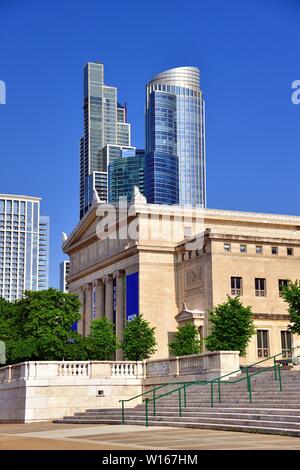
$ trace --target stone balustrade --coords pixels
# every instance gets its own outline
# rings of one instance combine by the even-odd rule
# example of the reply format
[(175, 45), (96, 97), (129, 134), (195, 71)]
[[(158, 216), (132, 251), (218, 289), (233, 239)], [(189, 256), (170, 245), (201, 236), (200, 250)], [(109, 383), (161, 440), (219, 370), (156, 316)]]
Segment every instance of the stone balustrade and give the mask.
[[(185, 380), (193, 380), (199, 378), (207, 380), (222, 376), (239, 369), (239, 351), (218, 351), (216, 352), (210, 352), (194, 355), (176, 357), (162, 360), (151, 360), (146, 362), (146, 378), (173, 377), (181, 377)], [(189, 375), (189, 379), (184, 378)]]
[(146, 376), (148, 377), (159, 376), (166, 376), (170, 375), (170, 371), (172, 370), (172, 366), (175, 360), (177, 359), (168, 359), (166, 360), (148, 361), (146, 364)]
[(115, 362), (111, 363), (111, 377), (141, 377), (143, 373), (143, 363), (141, 362), (134, 362), (118, 361), (120, 362)]
[(15, 380), (30, 380), (46, 378), (60, 378), (64, 379), (69, 377), (84, 378), (91, 378), (91, 379), (103, 377), (104, 378), (142, 378), (144, 374), (144, 365), (142, 361), (138, 362), (122, 361), (117, 362), (113, 361), (45, 361), (35, 362), (26, 362), (14, 365), (5, 366), (0, 368), (0, 384), (11, 382)]
[(66, 362), (58, 363), (58, 377), (62, 376), (64, 377), (68, 376), (85, 377), (89, 377), (90, 375), (90, 364), (85, 362), (77, 362), (69, 361), (71, 362)]
[(169, 377), (191, 375), (205, 375), (210, 374), (211, 378), (218, 377), (239, 369), (239, 353), (230, 351), (221, 351), (219, 352), (210, 352), (196, 355), (176, 357), (158, 360), (136, 361), (37, 361), (26, 362), (14, 365), (5, 366), (0, 368), (0, 384), (10, 382), (16, 380), (30, 380), (46, 378), (60, 378), (64, 379), (69, 377), (84, 378), (108, 378), (112, 379), (119, 378), (136, 378)]
[[(88, 408), (104, 408), (119, 407), (121, 399), (131, 398), (156, 385), (181, 381), (207, 380), (231, 373), (239, 369), (239, 352), (221, 351), (196, 355), (144, 361), (32, 361), (8, 366), (0, 367), (0, 421), (27, 422), (49, 420), (84, 411)], [(129, 407), (143, 402), (140, 396), (138, 399), (128, 402)]]

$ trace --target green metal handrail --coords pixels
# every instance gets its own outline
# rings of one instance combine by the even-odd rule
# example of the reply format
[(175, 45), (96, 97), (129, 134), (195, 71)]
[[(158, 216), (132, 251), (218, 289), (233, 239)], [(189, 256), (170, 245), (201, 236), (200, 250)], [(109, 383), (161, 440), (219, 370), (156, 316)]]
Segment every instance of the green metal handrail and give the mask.
[(156, 387), (148, 391), (142, 393), (133, 397), (132, 398), (119, 400), (120, 403), (122, 403), (122, 424), (126, 423), (125, 422), (125, 408), (124, 403), (127, 402), (131, 401), (142, 396), (152, 393), (155, 398), (155, 394), (156, 390), (160, 389), (168, 385), (170, 385), (170, 383), (168, 383)]
[[(214, 407), (214, 384), (218, 383), (218, 399), (221, 404), (221, 380), (233, 374), (240, 372), (240, 368), (236, 370), (214, 379), (207, 381), (178, 382), (177, 384), (183, 384), (181, 386), (158, 396), (154, 393), (152, 399), (147, 398), (144, 400), (146, 407), (146, 416), (145, 420), (147, 428), (149, 424), (149, 402), (153, 401), (153, 416), (156, 416), (156, 401), (159, 399), (172, 394), (178, 392), (179, 415), (182, 416), (182, 411), (181, 392), (183, 389), (184, 397), (184, 406), (186, 409), (186, 388), (192, 385), (205, 385), (210, 384), (211, 388), (211, 407)], [(237, 379), (230, 382), (222, 382), (232, 384), (246, 380), (250, 403), (252, 403), (252, 398), (251, 377), (270, 370), (274, 368), (274, 375), (275, 383), (278, 379), (280, 392), (282, 389), (282, 382), (281, 377), (280, 364), (276, 364), (276, 357), (281, 356), (282, 352), (264, 359), (245, 367), (246, 372), (246, 376)], [(255, 371), (251, 374), (249, 374), (249, 368), (251, 368), (258, 364), (265, 362), (272, 359), (273, 359), (274, 363), (273, 365), (258, 371)], [(153, 392), (162, 387), (161, 386), (139, 395), (140, 396)], [(292, 348), (288, 351), (293, 351), (296, 349), (300, 348), (300, 346)], [(175, 384), (174, 382), (162, 385), (164, 386)], [(123, 416), (123, 410), (122, 412), (122, 418)]]
[[(163, 384), (152, 389), (144, 392), (128, 399), (122, 399), (118, 401), (123, 404), (122, 405), (122, 424), (126, 423), (125, 422), (125, 407), (124, 403), (127, 402), (131, 401), (142, 396), (152, 393), (153, 394), (154, 404), (156, 401), (156, 399), (161, 397), (161, 395), (160, 394), (157, 398), (156, 395), (156, 391), (167, 386), (171, 385), (175, 385), (179, 384), (180, 385), (186, 383), (182, 381), (180, 382), (169, 382), (165, 384)], [(154, 413), (155, 411), (155, 404), (154, 406)], [(185, 401), (186, 399), (186, 394), (185, 396)], [(142, 400), (145, 401), (147, 400)]]

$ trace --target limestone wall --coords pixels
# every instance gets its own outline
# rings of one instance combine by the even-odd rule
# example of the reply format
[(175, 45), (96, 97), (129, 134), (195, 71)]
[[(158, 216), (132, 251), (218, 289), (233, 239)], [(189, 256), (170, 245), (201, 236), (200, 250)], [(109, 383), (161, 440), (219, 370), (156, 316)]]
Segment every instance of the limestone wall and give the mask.
[[(79, 412), (83, 412), (89, 408), (120, 408), (119, 400), (128, 399), (140, 394), (152, 385), (197, 380), (208, 380), (235, 371), (239, 368), (239, 359), (238, 352), (225, 351), (153, 361), (136, 362), (126, 361), (108, 361), (100, 362), (94, 361), (28, 362), (0, 368), (0, 422), (23, 422), (46, 421), (57, 419)], [(126, 407), (135, 406), (143, 401), (140, 397), (126, 403)]]

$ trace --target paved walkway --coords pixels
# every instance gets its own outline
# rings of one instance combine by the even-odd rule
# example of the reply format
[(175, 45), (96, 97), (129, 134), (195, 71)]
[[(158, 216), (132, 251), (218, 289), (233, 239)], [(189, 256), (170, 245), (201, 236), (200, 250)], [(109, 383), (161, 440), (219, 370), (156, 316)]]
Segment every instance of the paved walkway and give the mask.
[(0, 424), (0, 450), (68, 450), (94, 450), (98, 449), (113, 450), (137, 450), (141, 449), (152, 450), (158, 449), (175, 450), (187, 449), (202, 450), (252, 450), (256, 449), (267, 450), (300, 450), (300, 438), (284, 436), (230, 432), (197, 429), (162, 427), (154, 427), (147, 429), (141, 426), (101, 425), (65, 425), (49, 423), (34, 423), (32, 424)]

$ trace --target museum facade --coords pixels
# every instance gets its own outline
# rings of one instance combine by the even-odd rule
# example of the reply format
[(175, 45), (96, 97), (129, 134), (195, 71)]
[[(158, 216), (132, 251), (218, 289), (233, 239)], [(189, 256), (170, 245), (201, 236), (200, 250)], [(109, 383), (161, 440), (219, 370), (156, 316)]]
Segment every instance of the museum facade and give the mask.
[[(154, 358), (169, 357), (168, 344), (172, 341), (178, 326), (190, 321), (197, 326), (201, 338), (209, 333), (208, 311), (213, 307), (225, 301), (228, 295), (239, 296), (244, 305), (251, 305), (257, 334), (253, 336), (247, 350), (247, 355), (243, 362), (252, 363), (300, 344), (299, 338), (288, 331), (289, 318), (286, 305), (281, 296), (281, 288), (290, 280), (300, 279), (300, 217), (293, 216), (206, 209), (191, 209), (174, 206), (147, 204), (145, 198), (136, 191), (130, 206), (99, 204), (96, 200), (63, 245), (64, 252), (70, 256), (69, 292), (78, 294), (81, 304), (81, 318), (76, 328), (82, 335), (89, 335), (92, 320), (105, 316), (115, 324), (117, 336), (121, 340), (125, 322), (141, 314), (155, 329), (158, 346)], [(116, 358), (122, 360), (122, 351), (118, 350)]]

